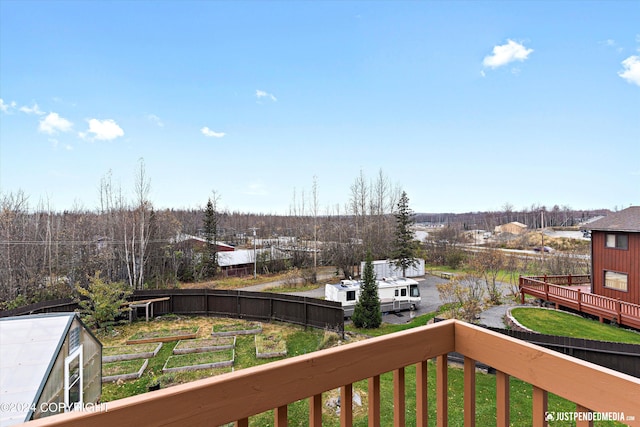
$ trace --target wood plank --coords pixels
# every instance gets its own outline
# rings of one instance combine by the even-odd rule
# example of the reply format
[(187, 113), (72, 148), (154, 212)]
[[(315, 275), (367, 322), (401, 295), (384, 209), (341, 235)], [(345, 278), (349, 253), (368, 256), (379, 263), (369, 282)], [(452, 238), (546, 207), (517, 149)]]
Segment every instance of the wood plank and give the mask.
[(548, 395), (547, 391), (533, 385), (532, 406), (532, 423), (533, 427), (547, 427), (547, 422), (546, 418), (548, 410)]
[(497, 427), (510, 427), (510, 376), (500, 371), (496, 371), (496, 403)]
[(476, 401), (475, 388), (476, 388), (475, 365), (475, 360), (465, 356), (464, 359), (464, 423), (465, 427), (475, 427)]
[(405, 427), (405, 412), (406, 408), (405, 397), (405, 371), (403, 367), (398, 369), (394, 370), (393, 376), (394, 382), (394, 427)]
[(368, 427), (380, 427), (380, 376), (376, 375), (368, 379)]
[(309, 426), (314, 427), (322, 427), (322, 394), (316, 394), (309, 399), (310, 410), (309, 411)]
[(352, 384), (348, 384), (341, 387), (341, 394), (340, 401), (341, 399), (340, 418), (340, 427), (352, 427), (353, 421), (353, 389)]
[(428, 365), (427, 361), (423, 361), (416, 364), (416, 427), (427, 427), (428, 425), (428, 371)]
[(436, 367), (436, 389), (437, 427), (446, 427), (448, 424), (448, 361), (447, 354), (437, 356)]
[(274, 419), (275, 427), (287, 427), (288, 425), (288, 407), (286, 404), (275, 409), (274, 415)]

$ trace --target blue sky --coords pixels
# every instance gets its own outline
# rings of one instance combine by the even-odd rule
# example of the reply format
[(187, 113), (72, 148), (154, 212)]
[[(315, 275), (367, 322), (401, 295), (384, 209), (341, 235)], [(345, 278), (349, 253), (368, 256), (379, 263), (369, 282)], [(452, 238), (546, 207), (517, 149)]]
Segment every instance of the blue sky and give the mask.
[(415, 212), (459, 212), (497, 210), (507, 203), (518, 209), (537, 204), (566, 206), (576, 209), (617, 208), (640, 204), (640, 1), (496, 2), (374, 2), (70, 1), (0, 1), (0, 189), (4, 195), (23, 190), (33, 207), (41, 200), (54, 209), (97, 208), (100, 181), (108, 172), (127, 197), (133, 199), (134, 177), (142, 157), (151, 183), (150, 199), (157, 208), (200, 208), (215, 190), (221, 207), (233, 211), (286, 214), (303, 193), (309, 198), (315, 175), (322, 212), (345, 206), (360, 171), (373, 180), (381, 169), (393, 184), (403, 187)]

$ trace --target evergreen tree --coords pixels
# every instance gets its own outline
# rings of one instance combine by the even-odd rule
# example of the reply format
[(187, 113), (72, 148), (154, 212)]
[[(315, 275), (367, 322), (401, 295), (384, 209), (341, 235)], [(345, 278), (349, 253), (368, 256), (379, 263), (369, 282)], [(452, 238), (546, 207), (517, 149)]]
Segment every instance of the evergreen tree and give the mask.
[(115, 323), (116, 318), (124, 312), (124, 306), (131, 291), (130, 287), (121, 282), (115, 283), (108, 283), (101, 279), (100, 272), (96, 272), (94, 276), (88, 279), (90, 282), (87, 288), (83, 288), (76, 284), (76, 289), (82, 298), (79, 302), (83, 319), (88, 325), (99, 329), (111, 326)]
[(417, 248), (414, 239), (414, 235), (413, 226), (415, 221), (413, 212), (409, 207), (409, 199), (405, 191), (403, 191), (397, 205), (397, 209), (395, 213), (396, 223), (395, 237), (393, 247), (392, 256), (394, 260), (393, 262), (396, 267), (402, 270), (402, 276), (406, 278), (406, 270), (417, 265), (418, 261), (415, 255)]
[(204, 274), (205, 277), (211, 277), (215, 276), (218, 267), (217, 258), (217, 233), (218, 217), (213, 203), (211, 199), (209, 199), (205, 210), (204, 227), (204, 235), (206, 240)]
[(379, 327), (382, 321), (382, 317), (378, 292), (378, 288), (372, 262), (372, 255), (368, 250), (366, 258), (361, 285), (361, 290), (359, 299), (356, 304), (352, 318), (353, 323), (356, 327), (369, 329)]

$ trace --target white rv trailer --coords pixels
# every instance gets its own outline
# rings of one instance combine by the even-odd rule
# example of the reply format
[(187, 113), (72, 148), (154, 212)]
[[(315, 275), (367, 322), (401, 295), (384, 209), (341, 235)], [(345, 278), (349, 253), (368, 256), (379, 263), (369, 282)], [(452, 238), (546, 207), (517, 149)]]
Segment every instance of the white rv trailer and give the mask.
[[(419, 307), (421, 300), (418, 282), (412, 279), (406, 278), (384, 278), (381, 280), (376, 280), (378, 288), (378, 292), (382, 312), (392, 312), (404, 310), (412, 310)], [(325, 300), (340, 302), (344, 308), (344, 317), (352, 317), (355, 306), (360, 297), (361, 289), (361, 281), (357, 280), (343, 280), (337, 284), (326, 284), (325, 289)]]

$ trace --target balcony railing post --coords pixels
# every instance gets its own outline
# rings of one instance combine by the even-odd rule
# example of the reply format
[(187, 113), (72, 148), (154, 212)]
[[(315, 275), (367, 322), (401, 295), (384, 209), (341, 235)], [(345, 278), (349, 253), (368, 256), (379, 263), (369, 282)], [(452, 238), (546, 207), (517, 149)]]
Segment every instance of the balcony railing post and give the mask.
[(475, 360), (465, 356), (464, 359), (464, 423), (465, 427), (475, 427), (476, 402), (475, 389), (476, 384), (475, 369)]
[(426, 361), (422, 361), (416, 365), (416, 427), (427, 427), (428, 423), (428, 394), (427, 390), (428, 374), (427, 370), (428, 362)]
[(618, 298), (616, 301), (616, 310), (617, 316), (616, 320), (618, 324), (622, 324), (621, 317), (621, 300)]
[(341, 427), (352, 427), (353, 419), (352, 402), (353, 404), (353, 395), (352, 384), (348, 384), (341, 387), (340, 408), (340, 423)]
[(437, 427), (446, 427), (448, 423), (448, 358), (447, 353), (437, 357), (436, 368), (436, 396), (437, 418)]
[(547, 391), (533, 385), (533, 408), (532, 413), (533, 419), (532, 423), (533, 427), (547, 427), (547, 422), (546, 418), (548, 410), (548, 396)]
[(496, 399), (497, 427), (510, 427), (510, 376), (500, 371), (496, 371)]
[(288, 409), (287, 405), (285, 405), (275, 409), (274, 417), (275, 427), (287, 427), (288, 425)]
[(311, 397), (309, 401), (310, 408), (309, 415), (309, 425), (315, 427), (322, 427), (322, 394), (318, 394)]
[(368, 427), (380, 427), (380, 377), (381, 376), (377, 375), (368, 379)]
[[(593, 420), (588, 417), (578, 417), (578, 419), (576, 419), (576, 427), (593, 427), (594, 425)], [(591, 412), (590, 410), (578, 404), (576, 406), (576, 413), (586, 413), (584, 414)]]
[(394, 382), (394, 427), (405, 427), (405, 407), (406, 409), (405, 400), (405, 371), (403, 367), (398, 369), (394, 370), (393, 376)]

